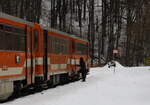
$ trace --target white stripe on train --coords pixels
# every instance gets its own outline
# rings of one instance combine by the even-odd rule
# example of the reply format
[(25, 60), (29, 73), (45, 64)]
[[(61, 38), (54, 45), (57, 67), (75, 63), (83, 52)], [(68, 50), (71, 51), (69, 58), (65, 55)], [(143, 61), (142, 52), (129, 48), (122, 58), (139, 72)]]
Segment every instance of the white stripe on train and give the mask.
[[(28, 58), (26, 63), (26, 60), (24, 63), (24, 67), (14, 67), (0, 68), (0, 76), (14, 75), (21, 74), (23, 72), (23, 68), (27, 66), (27, 67), (31, 67), (31, 60), (32, 59)], [(79, 59), (68, 59), (68, 61), (67, 64), (60, 64), (50, 64), (50, 58), (48, 58), (48, 65), (52, 67), (51, 68), (52, 70), (56, 70), (67, 69), (67, 65), (68, 64), (73, 64), (71, 65), (78, 64), (79, 64)], [(38, 57), (34, 59), (33, 58), (33, 63), (34, 67), (36, 65), (42, 65), (43, 63), (43, 58), (42, 57)]]
[(53, 70), (66, 69), (67, 69), (67, 64), (51, 64), (51, 69)]
[(23, 69), (23, 67), (10, 67), (8, 68), (0, 68), (0, 76), (4, 76), (13, 75), (17, 75), (22, 73)]

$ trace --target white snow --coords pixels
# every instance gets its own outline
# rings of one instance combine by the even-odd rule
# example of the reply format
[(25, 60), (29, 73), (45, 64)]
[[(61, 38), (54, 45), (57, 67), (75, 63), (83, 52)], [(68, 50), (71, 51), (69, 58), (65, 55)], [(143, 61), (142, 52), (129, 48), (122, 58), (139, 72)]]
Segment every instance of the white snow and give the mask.
[(10, 102), (4, 103), (0, 105), (150, 105), (150, 67), (125, 67), (121, 66), (117, 61), (117, 65), (114, 73), (114, 68), (108, 68), (108, 66), (107, 65), (101, 68), (100, 67), (91, 69), (90, 73), (87, 78), (87, 81), (85, 82), (78, 81), (73, 83), (67, 84), (63, 86), (58, 86), (58, 87), (43, 91), (43, 92), (16, 99)]

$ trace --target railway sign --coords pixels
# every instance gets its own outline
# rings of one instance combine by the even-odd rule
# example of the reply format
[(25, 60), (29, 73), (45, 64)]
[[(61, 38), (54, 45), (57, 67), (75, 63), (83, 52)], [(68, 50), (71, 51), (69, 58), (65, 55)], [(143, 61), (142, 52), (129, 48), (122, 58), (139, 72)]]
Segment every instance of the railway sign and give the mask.
[(120, 52), (116, 49), (114, 49), (113, 52), (113, 54), (118, 54)]

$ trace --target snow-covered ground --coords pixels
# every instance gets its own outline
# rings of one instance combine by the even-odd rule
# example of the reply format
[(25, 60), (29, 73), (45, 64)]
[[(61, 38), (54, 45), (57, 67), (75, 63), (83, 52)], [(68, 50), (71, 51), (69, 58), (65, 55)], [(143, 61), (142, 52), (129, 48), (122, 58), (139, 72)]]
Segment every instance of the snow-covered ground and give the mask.
[(79, 81), (62, 86), (59, 86), (55, 88), (43, 91), (43, 92), (16, 99), (10, 102), (4, 103), (0, 105), (150, 105), (150, 67), (122, 67), (118, 62), (114, 73), (114, 68), (108, 68), (107, 65), (105, 67), (99, 68), (92, 68), (89, 75), (88, 74), (87, 80), (88, 81), (84, 82)]

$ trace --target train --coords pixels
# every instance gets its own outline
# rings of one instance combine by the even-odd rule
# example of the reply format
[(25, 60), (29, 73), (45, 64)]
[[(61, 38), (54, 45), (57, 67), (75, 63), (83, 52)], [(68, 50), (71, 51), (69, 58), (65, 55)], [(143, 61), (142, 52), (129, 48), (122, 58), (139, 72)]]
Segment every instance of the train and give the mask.
[(74, 35), (70, 34), (51, 28), (45, 28), (40, 25), (36, 23), (31, 22), (0, 12), (0, 101), (6, 100), (16, 92), (20, 90), (31, 86), (35, 88), (43, 84), (50, 85), (56, 85), (62, 82), (69, 81), (80, 78), (79, 69), (81, 68), (78, 66), (80, 58), (83, 57), (87, 68), (88, 70), (90, 65), (89, 62), (90, 59), (89, 54), (89, 41), (79, 38)]

